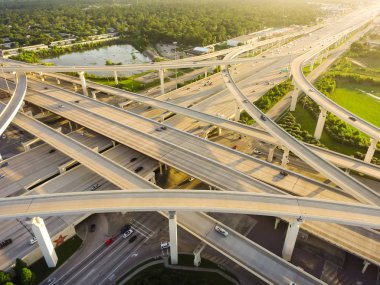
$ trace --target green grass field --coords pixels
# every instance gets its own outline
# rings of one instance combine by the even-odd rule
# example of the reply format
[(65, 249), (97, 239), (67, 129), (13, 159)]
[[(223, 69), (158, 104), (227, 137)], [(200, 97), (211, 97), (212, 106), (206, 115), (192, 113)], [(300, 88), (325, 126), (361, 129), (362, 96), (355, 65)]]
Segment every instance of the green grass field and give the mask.
[[(342, 82), (338, 81), (336, 91), (329, 97), (341, 106), (352, 112), (358, 116), (379, 127), (380, 127), (380, 87), (376, 86), (372, 86), (357, 84)], [(374, 97), (368, 95), (364, 92), (370, 93), (374, 95)]]
[[(362, 148), (345, 145), (339, 143), (331, 137), (328, 133), (324, 131), (322, 135), (320, 140), (327, 148), (340, 153), (348, 155), (354, 155), (358, 151), (366, 154), (367, 148)], [(317, 121), (307, 110), (303, 108), (301, 103), (298, 103), (294, 112), (291, 112), (303, 129), (308, 131), (309, 133), (314, 134), (315, 129)], [(376, 153), (376, 157), (380, 157), (380, 154)]]

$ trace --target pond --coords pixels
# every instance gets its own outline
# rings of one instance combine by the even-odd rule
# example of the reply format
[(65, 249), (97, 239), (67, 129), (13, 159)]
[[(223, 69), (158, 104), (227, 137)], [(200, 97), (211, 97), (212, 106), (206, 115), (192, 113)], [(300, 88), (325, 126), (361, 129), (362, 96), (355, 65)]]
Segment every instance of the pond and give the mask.
[[(58, 66), (81, 66), (102, 65), (106, 65), (106, 61), (108, 60), (116, 64), (120, 62), (123, 64), (139, 63), (150, 62), (151, 60), (147, 57), (142, 54), (132, 46), (127, 44), (120, 45), (113, 45), (105, 47), (101, 47), (96, 49), (66, 54), (57, 57), (41, 60), (44, 62), (51, 62)], [(92, 73), (99, 76), (113, 76), (112, 72), (96, 72), (92, 72)], [(128, 76), (140, 72), (136, 70), (137, 71), (125, 71), (119, 75)]]

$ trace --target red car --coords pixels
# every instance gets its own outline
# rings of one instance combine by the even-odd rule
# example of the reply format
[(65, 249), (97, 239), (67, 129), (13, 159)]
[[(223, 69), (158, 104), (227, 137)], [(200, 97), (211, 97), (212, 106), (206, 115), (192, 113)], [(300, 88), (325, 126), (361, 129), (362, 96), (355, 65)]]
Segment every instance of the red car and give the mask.
[(109, 240), (108, 238), (105, 242), (106, 247), (107, 246), (113, 243), (114, 240), (111, 238)]

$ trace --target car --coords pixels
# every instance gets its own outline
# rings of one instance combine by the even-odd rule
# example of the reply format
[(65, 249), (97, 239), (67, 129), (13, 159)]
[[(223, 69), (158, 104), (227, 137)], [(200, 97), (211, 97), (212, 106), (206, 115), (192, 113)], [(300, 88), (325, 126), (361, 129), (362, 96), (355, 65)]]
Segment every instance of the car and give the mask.
[(291, 285), (298, 285), (294, 282), (292, 281), (288, 284)]
[(156, 128), (155, 131), (160, 132), (162, 131), (161, 128)]
[(64, 108), (64, 105), (60, 104), (59, 106), (58, 104), (58, 108)]
[(137, 238), (137, 235), (133, 235), (135, 236), (132, 236), (129, 240), (130, 243), (134, 242)]
[(356, 121), (358, 120), (354, 117), (350, 116), (349, 119), (355, 122)]
[(91, 224), (90, 227), (90, 232), (95, 232), (96, 228), (96, 225), (95, 224)]
[(45, 90), (48, 90), (48, 87), (44, 87)]
[(254, 149), (253, 152), (255, 154), (262, 154), (262, 152), (256, 149)]
[(120, 232), (121, 234), (127, 231), (131, 228), (131, 225), (129, 224), (125, 224), (120, 230)]
[(191, 177), (187, 180), (190, 182), (194, 180), (196, 178), (192, 177)]
[(49, 149), (49, 154), (56, 152), (56, 149), (51, 149), (50, 151)]
[(281, 172), (280, 170), (280, 175), (284, 176), (284, 177), (289, 175), (286, 171), (282, 170)]
[(161, 126), (160, 129), (163, 130), (167, 130), (167, 127), (165, 126)]
[(310, 92), (314, 92), (314, 90), (313, 89), (309, 89)]
[(260, 118), (262, 121), (266, 121), (267, 120), (265, 116), (265, 115), (262, 114), (260, 117)]
[(246, 98), (245, 100), (244, 98), (243, 103), (249, 103), (249, 102)]
[(5, 174), (0, 174), (0, 179), (4, 178), (5, 176)]
[(237, 149), (237, 145), (236, 145), (231, 148), (233, 149)]
[(112, 239), (114, 238), (109, 238), (111, 239), (107, 239), (105, 242), (105, 245), (108, 246), (112, 244), (114, 240)]
[(217, 225), (214, 227), (214, 230), (225, 237), (229, 236), (228, 235), (228, 232), (224, 229), (221, 227)]
[(5, 162), (1, 164), (0, 167), (1, 168), (5, 167), (9, 165), (9, 162)]
[(32, 245), (37, 242), (37, 239), (34, 235), (32, 239), (30, 239), (29, 244)]
[(100, 187), (101, 186), (97, 183), (96, 183), (92, 185), (90, 189), (90, 191), (93, 191)]
[(136, 173), (137, 173), (144, 169), (144, 167), (140, 166), (138, 167), (133, 171)]
[(77, 103), (80, 103), (80, 100), (76, 100), (73, 102)]
[(3, 241), (0, 243), (0, 249), (1, 249), (12, 243), (12, 239), (7, 239)]
[(131, 158), (130, 162), (133, 162), (137, 160), (139, 158), (135, 157), (132, 157), (134, 158)]
[(122, 236), (124, 239), (128, 237), (134, 232), (133, 229), (130, 229), (125, 232), (124, 233)]
[(160, 246), (162, 250), (165, 249), (171, 248), (170, 247), (170, 246), (169, 242), (165, 241), (167, 242), (161, 242)]

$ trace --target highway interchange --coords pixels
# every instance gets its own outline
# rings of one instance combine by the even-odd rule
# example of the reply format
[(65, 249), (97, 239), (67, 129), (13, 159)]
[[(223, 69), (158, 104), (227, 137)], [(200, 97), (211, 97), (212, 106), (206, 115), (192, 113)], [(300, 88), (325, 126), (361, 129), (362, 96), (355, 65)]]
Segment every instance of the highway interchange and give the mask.
[[(224, 80), (228, 88), (237, 96), (239, 104), (251, 114), (274, 138), (274, 143), (287, 147), (307, 162), (321, 162), (309, 164), (350, 194), (289, 171), (289, 176), (276, 182), (271, 178), (274, 172), (278, 174), (281, 168), (189, 134), (179, 130), (188, 128), (189, 123), (179, 126), (180, 119), (184, 116), (253, 137), (258, 133), (273, 140), (268, 134), (259, 129), (254, 129), (216, 116), (204, 114), (197, 110), (177, 106), (171, 103), (138, 95), (87, 82), (87, 87), (106, 93), (124, 97), (156, 108), (169, 111), (177, 115), (165, 121), (165, 129), (158, 130), (163, 125), (128, 111), (124, 111), (114, 107), (33, 79), (29, 79), (27, 95), (24, 99), (25, 89), (23, 93), (16, 89), (14, 100), (18, 103), (12, 107), (17, 110), (23, 100), (50, 111), (88, 128), (155, 159), (161, 163), (172, 166), (221, 190), (235, 190), (257, 193), (285, 194), (283, 190), (301, 196), (309, 196), (315, 189), (322, 192), (312, 197), (328, 199), (344, 202), (354, 202), (354, 197), (368, 204), (373, 204), (376, 210), (380, 199), (377, 193), (325, 161), (319, 158), (318, 150), (313, 152), (287, 135), (273, 123), (269, 119), (263, 123), (260, 119), (261, 113), (245, 102), (246, 98), (236, 86), (231, 75), (231, 69), (226, 68), (223, 73), (229, 76), (220, 76), (219, 80)], [(122, 189), (156, 189), (155, 185), (140, 178), (132, 171), (121, 167), (88, 148), (22, 114), (14, 115), (14, 123), (27, 130)], [(379, 251), (379, 241), (374, 233), (365, 229), (346, 228), (336, 225), (328, 225), (324, 230), (331, 237), (329, 241), (374, 263), (379, 264), (378, 255), (373, 251)], [(240, 256), (237, 262), (252, 272), (262, 274), (267, 281), (285, 285), (286, 280), (294, 280), (300, 284), (314, 284), (315, 280), (304, 281), (306, 273), (293, 269), (290, 277), (282, 270), (277, 270), (277, 274), (268, 271)], [(178, 212), (178, 221), (180, 226), (184, 226), (184, 220), (189, 231), (194, 233), (198, 230), (188, 217), (195, 218), (196, 213), (186, 213)], [(360, 235), (366, 240), (344, 245), (343, 240), (347, 239), (347, 230), (352, 232), (351, 236)], [(360, 163), (362, 167), (375, 176), (379, 173), (377, 168), (370, 164)], [(312, 222), (304, 222), (301, 226), (307, 228), (318, 236), (318, 230), (322, 230), (323, 237), (323, 227), (317, 230)], [(351, 18), (347, 25), (359, 24), (367, 14)], [(18, 73), (18, 88), (26, 86), (26, 78)], [(232, 50), (227, 56), (232, 57), (243, 51), (244, 47)], [(244, 248), (243, 243), (247, 248), (254, 247), (251, 241), (238, 242)], [(330, 34), (338, 33), (347, 29), (343, 25)], [(212, 238), (206, 242), (214, 247), (217, 242)], [(362, 247), (369, 244), (372, 238), (373, 243), (366, 252)], [(264, 172), (252, 173), (259, 166)], [(234, 243), (229, 243), (221, 248), (227, 249)], [(346, 158), (347, 165), (356, 163)], [(142, 109), (137, 107), (135, 112), (144, 113)], [(8, 115), (5, 121), (9, 123), (11, 117)], [(268, 179), (261, 177), (266, 171)], [(59, 75), (62, 80), (68, 77)], [(340, 232), (342, 239), (337, 241)], [(273, 257), (276, 263), (282, 263)], [(212, 100), (210, 96), (204, 100)], [(182, 66), (175, 63), (175, 67)], [(201, 225), (207, 225), (206, 221)]]

